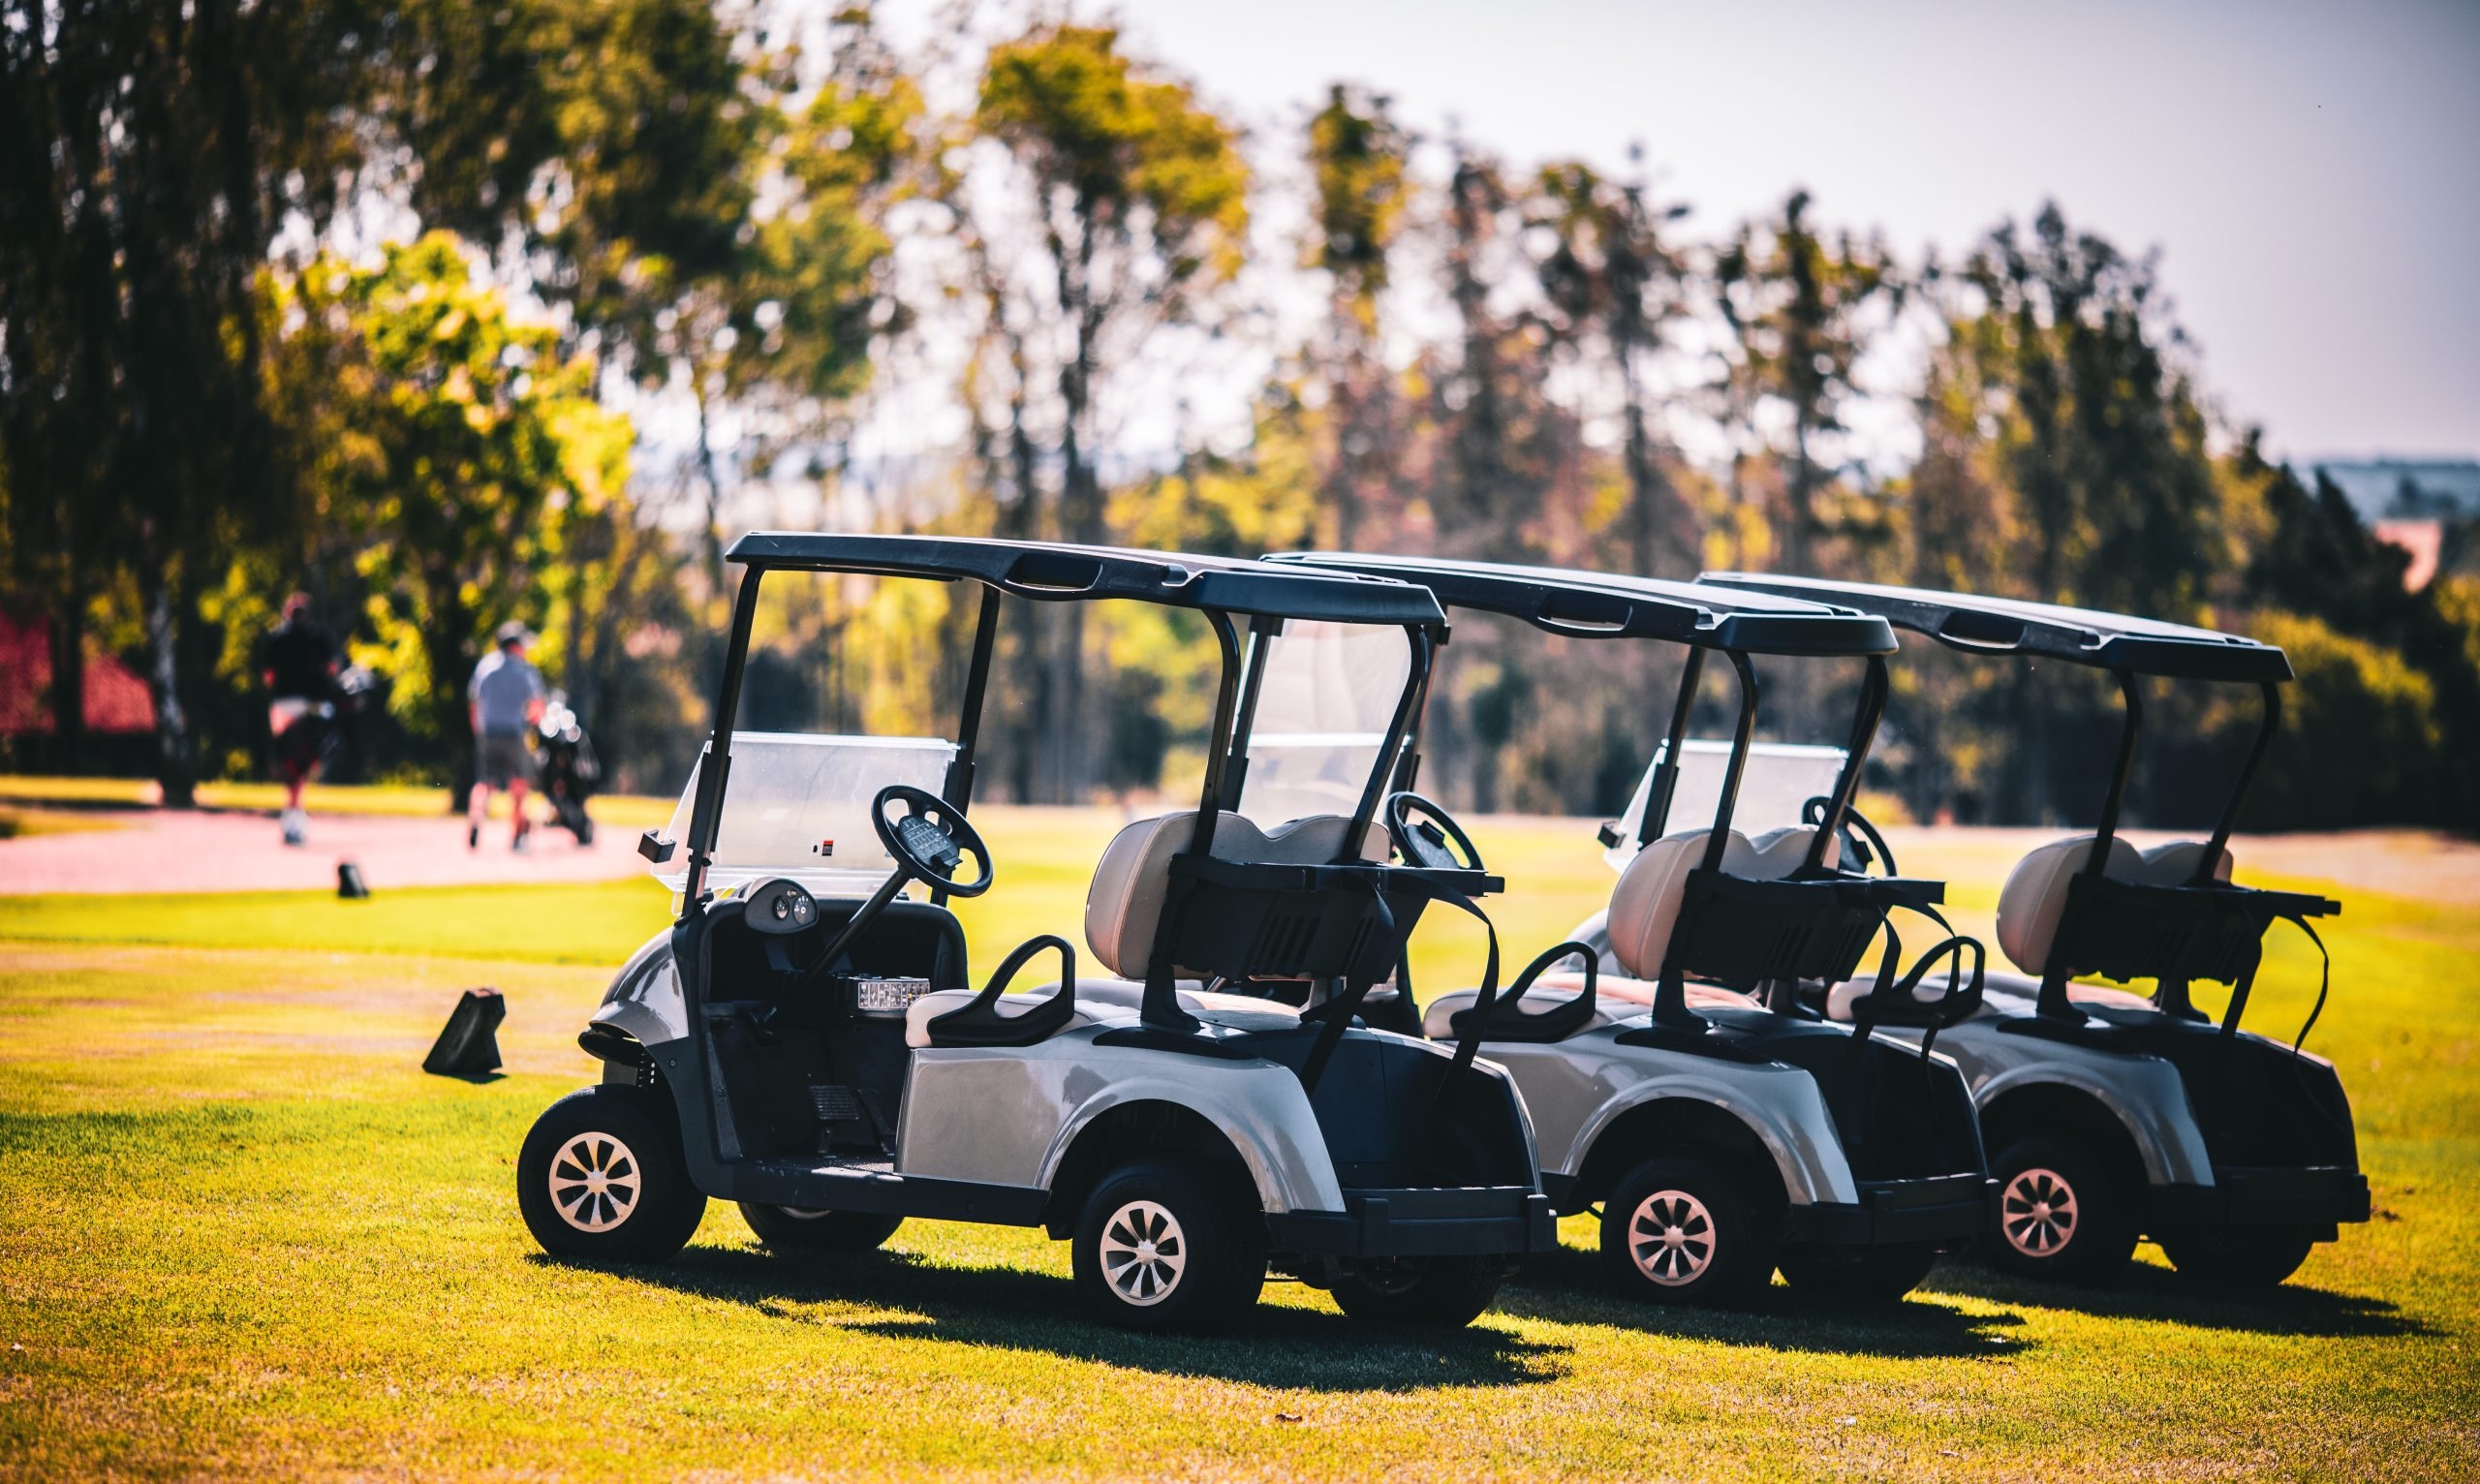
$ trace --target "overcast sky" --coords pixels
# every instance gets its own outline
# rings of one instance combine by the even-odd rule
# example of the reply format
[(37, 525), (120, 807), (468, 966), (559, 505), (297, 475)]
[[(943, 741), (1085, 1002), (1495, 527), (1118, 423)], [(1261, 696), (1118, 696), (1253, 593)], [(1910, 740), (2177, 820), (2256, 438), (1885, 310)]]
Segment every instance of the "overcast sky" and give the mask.
[(2480, 1), (2165, 0), (2156, 4), (1865, 3), (1622, 4), (1601, 0), (1121, 0), (1132, 38), (1198, 80), (1209, 97), (1260, 127), (1292, 123), (1334, 78), (1361, 80), (1392, 95), (1407, 122), (1435, 134), (1453, 116), (1472, 138), (1518, 160), (1575, 154), (1619, 167), (1632, 139), (1707, 233), (1809, 187), (1824, 219), (1880, 228), (1906, 253), (1934, 243), (1950, 257), (2004, 215), (2029, 216), (2046, 197), (2131, 252), (2158, 246), (2180, 318), (2202, 348), (2207, 385), (2233, 416), (2260, 422), (2279, 454), (2480, 454)]

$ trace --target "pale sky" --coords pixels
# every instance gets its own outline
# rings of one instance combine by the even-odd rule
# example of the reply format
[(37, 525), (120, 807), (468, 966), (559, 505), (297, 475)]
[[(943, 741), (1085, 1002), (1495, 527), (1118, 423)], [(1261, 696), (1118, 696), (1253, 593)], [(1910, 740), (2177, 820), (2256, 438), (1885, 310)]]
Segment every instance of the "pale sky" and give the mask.
[(1907, 255), (1933, 243), (1951, 259), (2005, 214), (2028, 219), (2045, 197), (2132, 253), (2157, 247), (2179, 318), (2201, 347), (2206, 386), (2232, 417), (2261, 423), (2276, 453), (2480, 455), (2480, 0), (2020, 4), (1890, 3), (1618, 4), (1603, 0), (1120, 0), (1132, 40), (1196, 79), (1209, 98), (1269, 133), (1294, 124), (1330, 80), (1349, 77), (1392, 95), (1405, 121), (1435, 138), (1452, 116), (1472, 138), (1518, 162), (1577, 154), (1617, 169), (1636, 139), (1670, 195), (1695, 206), (1689, 228), (1709, 234), (1806, 185), (1823, 220), (1878, 228)]

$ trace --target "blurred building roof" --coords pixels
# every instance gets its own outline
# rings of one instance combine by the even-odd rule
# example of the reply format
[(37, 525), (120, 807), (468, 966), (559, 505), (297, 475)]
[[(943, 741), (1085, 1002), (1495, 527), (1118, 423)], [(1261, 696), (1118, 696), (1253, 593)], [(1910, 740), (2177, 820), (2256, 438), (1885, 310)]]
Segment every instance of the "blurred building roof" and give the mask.
[[(21, 617), (0, 608), (0, 676), (9, 677), (9, 684), (0, 684), (0, 736), (55, 731), (49, 690), (53, 679), (49, 623), (43, 617)], [(99, 651), (90, 639), (85, 663), (83, 717), (89, 733), (145, 733), (154, 728), (154, 711), (145, 682), (115, 657)]]

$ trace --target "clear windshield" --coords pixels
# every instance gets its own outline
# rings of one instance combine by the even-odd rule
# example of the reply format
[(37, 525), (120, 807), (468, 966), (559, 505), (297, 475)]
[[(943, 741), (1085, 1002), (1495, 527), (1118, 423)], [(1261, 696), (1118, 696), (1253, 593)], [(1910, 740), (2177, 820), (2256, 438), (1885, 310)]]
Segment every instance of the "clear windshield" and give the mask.
[(1406, 634), (1395, 628), (1295, 621), (1272, 640), (1254, 715), (1240, 812), (1264, 827), (1318, 814), (1350, 814), (1358, 804), (1410, 675), (1412, 655)]
[[(939, 792), (957, 745), (942, 739), (866, 737), (739, 731), (730, 738), (731, 764), (708, 885), (715, 890), (778, 876), (792, 878), (822, 896), (858, 895), (874, 889), (893, 867), (869, 819), (870, 804), (882, 788), (898, 783)], [(652, 873), (676, 892), (684, 888), (691, 815), (704, 758), (700, 756), (664, 834), (679, 848)]]
[[(1732, 828), (1751, 835), (1800, 822), (1800, 811), (1809, 798), (1831, 794), (1847, 755), (1843, 749), (1827, 746), (1769, 743), (1753, 743), (1733, 811)], [(1683, 745), (1679, 779), (1661, 834), (1712, 826), (1732, 747), (1726, 741), (1689, 739)], [(1636, 834), (1651, 793), (1654, 778), (1668, 745), (1660, 744), (1620, 819), (1623, 841), (1606, 851), (1605, 858), (1614, 869), (1622, 869), (1639, 849)]]

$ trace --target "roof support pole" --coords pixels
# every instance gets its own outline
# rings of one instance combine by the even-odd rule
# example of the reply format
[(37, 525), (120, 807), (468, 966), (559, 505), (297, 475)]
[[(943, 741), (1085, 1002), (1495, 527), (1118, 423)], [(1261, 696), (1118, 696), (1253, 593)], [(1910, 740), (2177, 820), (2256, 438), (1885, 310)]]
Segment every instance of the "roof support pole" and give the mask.
[(2279, 728), (2282, 712), (2281, 693), (2277, 682), (2260, 682), (2263, 720), (2236, 780), (2206, 851), (2199, 859), (2193, 884), (2205, 884), (2214, 879), (2254, 775), (2270, 744)]
[(682, 895), (682, 921), (696, 913), (719, 831), (721, 810), (728, 773), (732, 736), (763, 568), (754, 564), (746, 567), (736, 598), (725, 669), (704, 762), (700, 769), (689, 832), (687, 867)]
[(1646, 809), (1635, 835), (1639, 847), (1651, 843), (1664, 831), (1680, 770), (1682, 753), (1707, 652), (1701, 647), (1690, 647), (1686, 654), (1683, 673), (1664, 741), (1662, 759), (1649, 788)]
[(1722, 867), (1728, 832), (1752, 741), (1760, 686), (1750, 658), (1738, 650), (1726, 653), (1738, 676), (1741, 700), (1733, 745), (1700, 869), (1718, 873)]

